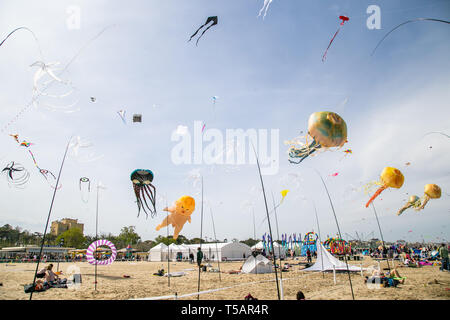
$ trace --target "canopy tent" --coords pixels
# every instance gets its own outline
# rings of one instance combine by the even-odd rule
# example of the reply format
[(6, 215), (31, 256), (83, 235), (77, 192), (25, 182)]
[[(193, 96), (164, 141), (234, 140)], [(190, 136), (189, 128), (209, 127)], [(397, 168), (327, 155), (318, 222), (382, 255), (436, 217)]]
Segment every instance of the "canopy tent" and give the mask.
[[(201, 248), (205, 260), (217, 261), (219, 258), (220, 261), (241, 260), (245, 259), (252, 254), (249, 246), (245, 244), (237, 242), (229, 242), (227, 243), (212, 243), (202, 244)], [(177, 260), (177, 257), (185, 260), (189, 259), (189, 255), (191, 252), (196, 260), (197, 247), (201, 246), (199, 244), (180, 244), (182, 245), (171, 244), (169, 247), (169, 259), (173, 261)], [(149, 261), (163, 261), (167, 260), (167, 246), (162, 247), (162, 252), (163, 258), (156, 252), (160, 252), (161, 248), (157, 249), (158, 245), (150, 250)], [(154, 255), (152, 250), (155, 250)]]
[(259, 274), (268, 273), (272, 273), (273, 271), (273, 266), (272, 262), (263, 256), (261, 255), (257, 255), (256, 257), (250, 256), (245, 262), (242, 267), (242, 272), (245, 273), (255, 273)]
[[(317, 247), (317, 259), (314, 265), (308, 268), (301, 270), (302, 271), (326, 271), (336, 269), (334, 270), (346, 271), (347, 267), (346, 263), (337, 259), (330, 253), (325, 248), (321, 242)], [(356, 266), (348, 264), (349, 271), (360, 272), (361, 270), (365, 270), (368, 268), (363, 268)]]
[(159, 244), (155, 246), (149, 250), (148, 261), (166, 261), (167, 259), (168, 250), (168, 246), (162, 243), (159, 243)]
[[(286, 258), (286, 250), (283, 248), (284, 247), (276, 242), (273, 242), (274, 249), (275, 253), (275, 258), (279, 258), (280, 255), (282, 259)], [(253, 250), (258, 249), (256, 250), (261, 250), (265, 249), (262, 241), (259, 242), (250, 248)], [(268, 253), (266, 249), (266, 254), (269, 254), (269, 251)]]

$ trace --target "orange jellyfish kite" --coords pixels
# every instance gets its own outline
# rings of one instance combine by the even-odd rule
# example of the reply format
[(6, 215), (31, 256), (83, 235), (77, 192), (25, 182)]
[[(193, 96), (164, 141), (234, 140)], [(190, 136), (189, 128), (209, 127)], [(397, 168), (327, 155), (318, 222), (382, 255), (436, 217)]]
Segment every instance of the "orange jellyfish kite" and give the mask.
[(163, 209), (171, 213), (156, 227), (156, 231), (158, 231), (163, 227), (168, 226), (170, 223), (174, 228), (174, 232), (173, 239), (176, 240), (185, 223), (188, 221), (191, 223), (191, 215), (195, 209), (195, 199), (189, 196), (183, 196), (175, 202), (173, 206)]
[(367, 208), (370, 204), (381, 192), (390, 187), (391, 188), (399, 188), (403, 185), (404, 181), (404, 177), (400, 170), (397, 169), (392, 167), (385, 167), (382, 172), (381, 175), (381, 186), (373, 195), (366, 204), (365, 207)]
[[(296, 140), (284, 142), (290, 144), (289, 155), (290, 159), (299, 159), (298, 162), (288, 159), (292, 163), (299, 164), (306, 158), (313, 153), (321, 149), (327, 149), (333, 147), (342, 147), (347, 141), (347, 127), (345, 122), (337, 113), (326, 111), (316, 112), (310, 115), (308, 122), (308, 134), (306, 137), (306, 143), (300, 143)], [(310, 144), (308, 140), (308, 135), (313, 138)], [(295, 147), (300, 144), (300, 148)]]
[(438, 185), (434, 184), (426, 184), (424, 190), (424, 195), (422, 199), (422, 205), (416, 210), (422, 210), (430, 199), (437, 199), (441, 197), (441, 189)]

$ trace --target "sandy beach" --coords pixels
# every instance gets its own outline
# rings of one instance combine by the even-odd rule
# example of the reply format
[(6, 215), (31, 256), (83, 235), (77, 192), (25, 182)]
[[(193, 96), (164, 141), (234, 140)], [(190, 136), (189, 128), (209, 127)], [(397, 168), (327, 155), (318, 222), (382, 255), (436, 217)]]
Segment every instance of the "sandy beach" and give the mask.
[[(78, 267), (82, 276), (82, 286), (65, 289), (52, 288), (44, 292), (33, 294), (33, 300), (113, 300), (138, 299), (171, 295), (181, 295), (197, 292), (198, 278), (198, 270), (195, 265), (188, 262), (170, 262), (170, 272), (186, 272), (184, 277), (170, 277), (170, 288), (167, 277), (160, 277), (152, 275), (160, 268), (167, 270), (167, 262), (115, 262), (108, 266), (98, 266), (98, 276), (97, 291), (94, 290), (94, 266), (86, 262), (68, 263), (59, 263), (59, 270), (66, 276), (74, 266)], [(406, 283), (395, 288), (369, 288), (360, 273), (352, 273), (351, 277), (355, 300), (450, 300), (450, 272), (440, 272), (438, 266), (425, 266), (420, 268), (397, 268), (401, 276), (407, 277)], [(239, 269), (243, 262), (225, 262), (220, 264), (222, 272), (220, 281), (218, 273), (202, 272), (200, 291), (223, 288), (225, 289), (199, 295), (201, 300), (242, 300), (249, 293), (260, 300), (277, 300), (277, 294), (274, 274), (229, 274), (224, 272)], [(294, 265), (289, 272), (283, 272), (283, 291), (285, 300), (295, 300), (297, 291), (301, 290), (307, 299), (318, 300), (346, 300), (352, 297), (347, 273), (339, 273), (335, 276), (338, 283), (334, 284), (332, 272), (324, 274), (300, 271), (304, 265)], [(29, 300), (29, 294), (24, 293), (24, 285), (32, 282), (36, 265), (32, 263), (1, 264), (0, 267), (0, 296), (0, 300)], [(362, 262), (353, 261), (349, 263), (358, 265), (362, 263), (363, 267), (377, 267), (377, 262), (366, 256)], [(197, 295), (180, 298), (188, 300), (197, 299)], [(300, 260), (287, 260), (292, 264), (297, 264)], [(383, 262), (380, 267), (387, 268), (387, 263)], [(213, 262), (213, 267), (217, 269), (217, 262)], [(370, 275), (368, 270), (364, 275)], [(130, 275), (125, 279), (123, 275)]]

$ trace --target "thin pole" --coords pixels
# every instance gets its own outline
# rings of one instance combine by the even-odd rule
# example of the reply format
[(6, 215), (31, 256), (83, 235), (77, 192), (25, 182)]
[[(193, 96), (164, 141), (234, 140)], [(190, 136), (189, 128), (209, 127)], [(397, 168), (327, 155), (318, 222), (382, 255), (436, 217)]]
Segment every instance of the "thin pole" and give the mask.
[[(95, 243), (98, 239), (98, 216), (99, 198), (99, 185), (97, 182), (97, 190), (96, 209), (96, 230)], [(97, 249), (97, 244), (95, 244), (95, 248), (94, 249), (96, 262), (95, 265), (95, 279), (94, 283), (95, 287), (95, 292), (97, 289)]]
[[(201, 252), (202, 238), (203, 218), (203, 175), (201, 180), (202, 184), (201, 199), (201, 220), (200, 245), (200, 250)], [(200, 292), (200, 283), (201, 271), (201, 267), (199, 263), (198, 270), (198, 292)], [(199, 295), (197, 295), (197, 300), (199, 300)]]
[(217, 242), (217, 238), (216, 234), (214, 221), (213, 216), (212, 209), (210, 206), (210, 210), (212, 222), (214, 234), (216, 245), (216, 253), (218, 262), (219, 276), (219, 280), (221, 283), (221, 279), (220, 262), (218, 249)]
[[(167, 261), (168, 265), (168, 272), (167, 276), (168, 280), (168, 287), (170, 287), (170, 258), (169, 260), (170, 252), (169, 247), (170, 243), (169, 242), (168, 249)], [(167, 240), (169, 236), (169, 222), (167, 225)], [(168, 211), (166, 211), (166, 217), (168, 223)], [(166, 197), (166, 207), (168, 207), (167, 200), (167, 194)]]
[[(338, 231), (340, 239), (343, 239), (341, 233), (338, 222), (337, 218), (332, 201), (326, 185), (322, 177), (319, 172), (315, 169), (313, 168), (314, 170), (319, 176), (324, 186), (329, 199), (330, 204), (334, 215)], [(346, 264), (348, 276), (352, 295), (352, 299), (354, 300), (354, 294), (351, 279), (350, 272), (348, 266), (346, 255), (344, 253), (344, 259)]]
[[(43, 249), (44, 246), (46, 233), (51, 214), (55, 198), (59, 183), (60, 178), (64, 164), (69, 146), (72, 139), (72, 137), (71, 137), (68, 142), (66, 148), (61, 165), (56, 183), (53, 194), (49, 211), (44, 231), (37, 263), (33, 281), (33, 288), (35, 287), (36, 283), (36, 278)], [(32, 300), (33, 291), (31, 291), (29, 300)]]
[[(263, 194), (266, 211), (269, 229), (270, 239), (270, 240), (273, 252), (274, 251), (273, 242), (272, 230), (271, 227), (269, 213), (266, 196), (263, 181), (258, 157), (255, 149), (252, 143), (253, 151), (254, 151), (257, 163), (258, 171), (262, 187)], [(276, 262), (274, 256), (275, 266), (275, 275), (277, 288), (278, 300), (280, 300), (280, 291), (278, 282), (278, 278)]]
[[(314, 202), (313, 200), (313, 204), (315, 212), (316, 220), (318, 228), (319, 240), (319, 246), (323, 245), (322, 244), (321, 240), (321, 236), (319, 224), (317, 212), (316, 207)], [(321, 249), (321, 257), (322, 271), (323, 279), (324, 277), (323, 268), (324, 270), (323, 261), (323, 257), (322, 246)], [(317, 253), (317, 249), (316, 247), (316, 251)]]
[[(280, 282), (281, 296), (281, 300), (284, 300), (284, 295), (282, 281), (282, 276), (281, 257), (281, 250), (279, 245), (278, 248), (279, 253), (280, 269)], [(272, 191), (272, 193), (273, 202), (274, 208), (275, 217), (277, 232), (277, 236), (279, 242), (279, 232), (277, 216), (274, 196)], [(274, 256), (274, 261), (276, 261), (275, 257), (275, 253)], [(275, 248), (272, 249), (275, 251)]]
[[(256, 241), (256, 234), (255, 221), (254, 208), (252, 208), (253, 214), (253, 224), (254, 238)], [(257, 269), (257, 264), (256, 257), (257, 255), (254, 256), (255, 264), (255, 271), (256, 275), (258, 274)], [(255, 250), (256, 252), (256, 247)]]
[[(381, 237), (382, 240), (383, 250), (385, 249), (385, 244), (381, 228), (377, 214), (375, 207), (373, 203), (373, 202), (371, 203), (373, 208), (374, 212), (377, 222)], [(390, 274), (391, 269), (390, 268), (389, 261), (388, 257), (386, 257), (387, 264)], [(382, 255), (383, 257), (383, 252)]]

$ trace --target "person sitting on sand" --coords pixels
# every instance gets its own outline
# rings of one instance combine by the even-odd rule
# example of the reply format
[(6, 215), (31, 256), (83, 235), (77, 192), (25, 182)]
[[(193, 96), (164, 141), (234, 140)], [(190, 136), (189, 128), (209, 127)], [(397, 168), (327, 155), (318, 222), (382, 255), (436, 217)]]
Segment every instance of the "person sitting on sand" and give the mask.
[(394, 279), (399, 281), (400, 284), (404, 284), (405, 279), (406, 279), (405, 277), (401, 277), (399, 273), (396, 269), (392, 269), (390, 273), (390, 278), (394, 278)]
[(52, 271), (53, 265), (54, 264), (49, 264), (46, 269), (47, 269), (45, 274), (45, 278), (48, 283), (51, 283), (57, 281), (59, 278), (57, 274)]

